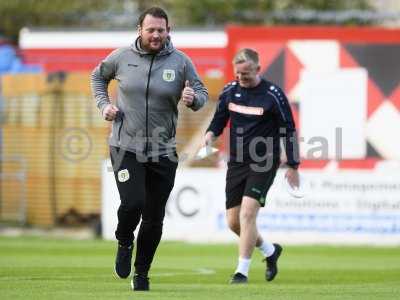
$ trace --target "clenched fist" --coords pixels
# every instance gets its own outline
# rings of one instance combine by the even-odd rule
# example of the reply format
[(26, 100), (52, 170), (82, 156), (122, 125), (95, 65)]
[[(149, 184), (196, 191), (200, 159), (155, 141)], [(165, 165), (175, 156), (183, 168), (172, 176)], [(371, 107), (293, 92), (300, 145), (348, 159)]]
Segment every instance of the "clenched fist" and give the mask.
[(112, 121), (115, 120), (116, 117), (119, 110), (117, 107), (112, 104), (109, 104), (103, 109), (102, 114), (104, 119), (108, 121)]

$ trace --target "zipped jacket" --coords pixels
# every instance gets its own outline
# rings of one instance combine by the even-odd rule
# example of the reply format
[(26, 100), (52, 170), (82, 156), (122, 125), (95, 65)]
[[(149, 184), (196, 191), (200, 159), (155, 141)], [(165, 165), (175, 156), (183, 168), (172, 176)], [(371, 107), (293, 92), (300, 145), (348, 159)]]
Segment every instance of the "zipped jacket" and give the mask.
[(187, 79), (195, 92), (195, 98), (193, 104), (190, 108), (195, 111), (201, 108), (208, 99), (208, 93), (198, 75), (192, 62), (185, 54), (174, 47), (169, 38), (163, 50), (155, 54), (147, 52), (141, 49), (138, 37), (132, 46), (117, 49), (104, 59), (94, 70), (91, 77), (92, 91), (98, 107), (101, 111), (111, 102), (107, 90), (109, 82), (113, 79), (118, 81), (116, 106), (120, 109), (117, 118), (113, 121), (109, 144), (146, 157), (152, 157), (168, 155), (176, 152), (176, 143), (175, 139), (178, 114), (177, 106)]

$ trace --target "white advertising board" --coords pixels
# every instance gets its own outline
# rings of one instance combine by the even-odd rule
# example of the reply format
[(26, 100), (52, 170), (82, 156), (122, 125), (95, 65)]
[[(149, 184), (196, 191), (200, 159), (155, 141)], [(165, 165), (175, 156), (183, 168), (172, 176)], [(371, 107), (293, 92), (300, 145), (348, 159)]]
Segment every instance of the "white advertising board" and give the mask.
[[(263, 236), (273, 241), (292, 244), (358, 244), (400, 245), (400, 176), (392, 170), (391, 173), (380, 171), (307, 171), (301, 172), (309, 184), (309, 191), (304, 198), (294, 198), (288, 194), (283, 185), (284, 170), (280, 170), (268, 195), (266, 207), (260, 210), (258, 221), (260, 232)], [(225, 170), (219, 169), (194, 168), (192, 169), (178, 169), (175, 185), (167, 204), (163, 235), (163, 240), (180, 240), (194, 242), (228, 242), (237, 240), (235, 236), (228, 228), (225, 219)], [(119, 202), (119, 198), (112, 172), (103, 167), (103, 200), (102, 221), (104, 238), (113, 239), (117, 221), (116, 214)]]

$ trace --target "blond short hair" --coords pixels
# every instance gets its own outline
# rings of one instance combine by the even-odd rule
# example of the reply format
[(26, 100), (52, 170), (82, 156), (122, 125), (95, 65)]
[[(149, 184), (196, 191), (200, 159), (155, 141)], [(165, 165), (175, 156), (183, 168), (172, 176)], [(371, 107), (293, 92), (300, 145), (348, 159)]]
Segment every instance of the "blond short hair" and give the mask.
[(257, 65), (259, 64), (259, 57), (258, 53), (254, 50), (249, 48), (245, 48), (240, 50), (236, 53), (236, 54), (233, 59), (233, 64), (238, 64), (246, 62), (250, 62), (249, 61)]

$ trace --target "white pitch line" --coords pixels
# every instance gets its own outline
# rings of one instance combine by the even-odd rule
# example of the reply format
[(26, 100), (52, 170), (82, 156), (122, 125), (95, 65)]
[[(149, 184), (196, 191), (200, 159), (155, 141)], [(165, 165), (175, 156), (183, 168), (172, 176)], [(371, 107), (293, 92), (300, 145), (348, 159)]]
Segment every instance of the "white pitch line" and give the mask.
[(216, 271), (212, 269), (202, 268), (197, 268), (199, 269), (195, 269), (191, 272), (175, 272), (159, 273), (151, 274), (151, 277), (164, 277), (177, 276), (193, 274), (206, 275), (215, 274), (216, 272)]

